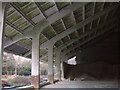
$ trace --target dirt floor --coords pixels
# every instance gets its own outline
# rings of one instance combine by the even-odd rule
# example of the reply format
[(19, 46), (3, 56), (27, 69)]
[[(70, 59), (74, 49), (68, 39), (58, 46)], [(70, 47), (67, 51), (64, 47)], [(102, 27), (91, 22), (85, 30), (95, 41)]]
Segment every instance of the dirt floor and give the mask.
[(95, 81), (97, 80), (89, 81), (79, 81), (81, 80), (77, 81), (79, 80), (75, 81), (66, 80), (62, 81), (61, 81), (54, 84), (48, 85), (41, 88), (118, 88), (118, 81), (116, 80), (105, 80)]

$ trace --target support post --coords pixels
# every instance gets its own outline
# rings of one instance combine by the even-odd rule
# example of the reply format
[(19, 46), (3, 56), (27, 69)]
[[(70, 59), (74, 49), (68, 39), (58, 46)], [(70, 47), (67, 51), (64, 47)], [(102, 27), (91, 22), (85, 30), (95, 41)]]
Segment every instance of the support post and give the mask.
[(54, 82), (54, 76), (53, 63), (53, 46), (54, 45), (50, 44), (48, 46), (48, 78), (49, 82), (53, 84)]
[(66, 55), (62, 54), (61, 61), (62, 59), (61, 64), (61, 68), (62, 78), (64, 81), (64, 62), (67, 62), (68, 58)]
[(60, 67), (61, 69), (60, 62), (61, 64), (60, 57), (60, 51), (59, 49), (56, 53), (56, 58), (55, 62), (57, 74), (57, 79), (60, 80), (61, 80), (61, 74)]
[(40, 88), (40, 48), (39, 43), (40, 45), (39, 35), (35, 35), (37, 36), (33, 36), (32, 41), (32, 70), (31, 83), (32, 84), (34, 88)]
[(6, 5), (1, 2), (0, 3), (0, 90), (2, 89), (2, 79), (1, 81), (2, 75), (2, 67), (3, 53), (3, 41), (4, 31), (4, 27), (5, 23), (4, 25), (5, 21), (5, 7)]
[(64, 78), (64, 71), (63, 60), (61, 63), (61, 80), (65, 79)]

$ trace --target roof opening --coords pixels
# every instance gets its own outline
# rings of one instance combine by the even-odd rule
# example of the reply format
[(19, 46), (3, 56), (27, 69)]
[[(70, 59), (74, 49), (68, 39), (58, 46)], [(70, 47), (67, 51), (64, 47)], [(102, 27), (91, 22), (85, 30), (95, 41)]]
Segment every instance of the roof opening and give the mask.
[(75, 61), (76, 57), (75, 55), (73, 58), (69, 59), (67, 63), (72, 65), (76, 65), (76, 59)]

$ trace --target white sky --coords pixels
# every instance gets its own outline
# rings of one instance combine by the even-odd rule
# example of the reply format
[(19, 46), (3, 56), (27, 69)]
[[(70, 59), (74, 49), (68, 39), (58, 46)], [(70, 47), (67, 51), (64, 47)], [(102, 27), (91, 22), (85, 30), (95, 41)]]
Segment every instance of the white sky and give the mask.
[(68, 64), (76, 65), (76, 60), (75, 62), (76, 56), (68, 60)]
[[(24, 60), (30, 61), (32, 59), (24, 57), (17, 55), (13, 54), (13, 56), (14, 56), (17, 61), (18, 59), (18, 58), (22, 61), (26, 61)], [(5, 53), (3, 54), (12, 54), (12, 53), (3, 52)], [(40, 64), (46, 64), (44, 62), (40, 62)]]

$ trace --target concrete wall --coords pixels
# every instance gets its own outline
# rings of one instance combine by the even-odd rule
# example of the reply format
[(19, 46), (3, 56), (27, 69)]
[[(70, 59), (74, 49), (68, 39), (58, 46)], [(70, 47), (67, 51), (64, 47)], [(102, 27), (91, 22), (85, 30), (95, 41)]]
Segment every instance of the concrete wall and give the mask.
[(84, 49), (83, 49), (81, 53), (79, 51), (76, 56), (76, 61), (79, 63), (76, 65), (69, 65), (65, 63), (64, 64), (64, 70), (65, 78), (69, 78), (70, 77), (71, 79), (76, 77), (80, 77), (83, 74), (88, 74), (97, 78), (97, 79), (104, 78), (113, 78), (117, 77), (118, 73), (119, 57), (120, 53), (119, 46), (119, 36), (120, 34), (116, 33), (114, 33), (110, 34), (107, 38), (100, 41), (95, 44), (95, 43)]

